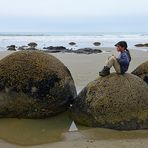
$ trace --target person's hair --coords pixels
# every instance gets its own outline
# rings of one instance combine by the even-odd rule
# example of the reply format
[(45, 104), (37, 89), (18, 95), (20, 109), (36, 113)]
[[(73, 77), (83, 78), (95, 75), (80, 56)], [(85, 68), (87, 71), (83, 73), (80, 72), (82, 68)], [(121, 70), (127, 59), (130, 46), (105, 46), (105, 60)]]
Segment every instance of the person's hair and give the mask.
[(128, 46), (126, 41), (121, 41), (116, 44), (114, 45), (116, 46), (120, 46), (125, 48), (126, 50)]
[(130, 51), (126, 48), (125, 50), (127, 51), (129, 58), (130, 62), (131, 60), (131, 56)]
[(131, 56), (130, 51), (126, 48), (128, 48), (127, 42), (125, 41), (121, 41), (116, 44), (114, 45), (116, 46), (120, 46), (124, 48), (127, 52), (129, 57), (130, 62), (131, 60)]

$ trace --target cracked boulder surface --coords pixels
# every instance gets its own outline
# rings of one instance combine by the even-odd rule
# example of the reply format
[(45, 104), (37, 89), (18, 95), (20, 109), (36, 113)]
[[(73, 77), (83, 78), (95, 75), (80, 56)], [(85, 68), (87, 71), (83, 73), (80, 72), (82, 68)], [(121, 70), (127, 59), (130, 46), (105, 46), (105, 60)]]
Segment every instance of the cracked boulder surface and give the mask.
[(70, 72), (66, 66), (56, 58), (53, 56), (40, 51), (20, 51), (12, 54), (4, 58), (0, 62), (0, 117), (8, 117), (31, 118), (44, 118), (52, 116), (64, 111), (68, 108), (70, 104), (76, 96), (76, 90), (74, 82)]
[(132, 74), (136, 75), (141, 78), (148, 84), (148, 61), (147, 61), (143, 63), (136, 68), (132, 73)]
[(75, 121), (86, 126), (97, 127), (109, 128), (119, 130), (128, 130), (143, 129), (148, 128), (148, 86), (143, 80), (136, 76), (131, 74), (127, 74), (121, 75), (114, 73), (111, 74), (105, 77), (100, 77), (93, 81), (88, 84), (80, 93), (76, 98), (74, 102), (73, 106), (71, 109), (71, 114)]

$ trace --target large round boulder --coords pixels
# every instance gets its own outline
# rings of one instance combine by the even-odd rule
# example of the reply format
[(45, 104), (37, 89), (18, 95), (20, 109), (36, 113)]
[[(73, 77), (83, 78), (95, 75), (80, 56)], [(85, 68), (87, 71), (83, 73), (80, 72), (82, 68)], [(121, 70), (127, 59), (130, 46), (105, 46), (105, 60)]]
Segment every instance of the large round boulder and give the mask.
[(115, 129), (120, 130), (126, 130), (139, 129), (148, 128), (148, 87), (144, 81), (138, 77), (134, 75), (130, 74), (127, 74), (121, 75), (113, 73), (108, 76), (104, 77), (100, 77), (94, 81), (89, 83), (80, 93), (76, 98), (73, 105), (72, 109), (71, 109), (74, 120), (79, 123), (87, 126), (100, 127)]
[(59, 113), (66, 110), (71, 102), (76, 97), (76, 91), (74, 82), (70, 72), (65, 65), (53, 56), (40, 51), (20, 51), (12, 54), (4, 58), (0, 62), (0, 117), (9, 117), (32, 118), (43, 118), (58, 114)]
[(132, 73), (132, 74), (136, 75), (141, 78), (146, 82), (147, 82), (148, 85), (148, 61), (147, 61), (143, 63), (136, 68)]

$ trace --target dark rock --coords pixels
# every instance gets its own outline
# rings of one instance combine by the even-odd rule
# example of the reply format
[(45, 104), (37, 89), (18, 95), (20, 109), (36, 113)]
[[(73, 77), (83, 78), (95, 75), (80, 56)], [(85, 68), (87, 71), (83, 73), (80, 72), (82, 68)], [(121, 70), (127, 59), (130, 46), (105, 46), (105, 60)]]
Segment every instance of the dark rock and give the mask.
[(70, 41), (69, 45), (73, 46), (77, 44), (75, 42), (71, 42)]
[(134, 46), (139, 47), (148, 47), (148, 43), (144, 43), (146, 44), (137, 44)]
[(6, 50), (15, 51), (16, 51), (16, 46), (15, 45), (11, 45), (6, 47), (9, 49)]
[(148, 47), (148, 43), (145, 43), (144, 46), (147, 47)]
[(8, 117), (31, 118), (43, 118), (52, 116), (64, 111), (68, 108), (70, 103), (72, 102), (76, 95), (76, 91), (73, 79), (69, 70), (57, 59), (53, 56), (40, 51), (20, 51), (12, 54), (6, 57), (0, 61), (0, 117)]
[(53, 53), (61, 52), (72, 53), (82, 54), (80, 53), (85, 54), (99, 53), (103, 52), (99, 49), (85, 48), (80, 49), (76, 50), (71, 50), (73, 49), (70, 50), (65, 47), (61, 46), (57, 46), (53, 47), (54, 46), (48, 46), (50, 47), (45, 47), (42, 49), (48, 49), (44, 51), (46, 52)]
[(85, 48), (81, 48), (83, 49), (79, 49), (72, 52), (76, 53), (81, 54), (79, 53), (84, 54), (91, 54), (96, 53), (94, 54), (99, 53), (103, 52), (99, 49)]
[(54, 46), (56, 47), (52, 46), (48, 46), (50, 47), (45, 47), (42, 49), (55, 50), (66, 50), (66, 47), (60, 46)]
[(136, 68), (132, 73), (132, 74), (136, 75), (141, 78), (147, 82), (148, 82), (147, 80), (148, 74), (148, 61), (147, 61), (143, 63)]
[(22, 50), (20, 51), (25, 50), (40, 50), (34, 47), (22, 46), (18, 48), (18, 50)]
[(139, 47), (144, 47), (144, 44), (137, 44), (134, 46)]
[(76, 122), (87, 126), (98, 127), (108, 128), (120, 130), (128, 130), (143, 129), (147, 129), (148, 127), (148, 109), (147, 111), (148, 103), (148, 85), (145, 84), (143, 80), (136, 76), (131, 74), (127, 74), (121, 75), (114, 73), (104, 77), (100, 77), (94, 81), (88, 84), (80, 93), (76, 98), (74, 101), (73, 106), (71, 110), (72, 112), (72, 116)]
[(27, 46), (21, 46), (17, 49), (20, 50), (25, 50), (29, 47)]
[(94, 46), (100, 46), (102, 44), (99, 42), (94, 42), (94, 44), (93, 42)]
[(68, 48), (67, 50), (66, 47), (60, 46), (54, 46), (56, 47), (52, 46), (48, 46), (50, 47), (45, 47), (42, 49), (48, 49), (45, 51), (51, 53), (64, 52), (68, 52)]
[(27, 45), (30, 47), (25, 50), (39, 50), (35, 47), (37, 47), (37, 43), (33, 42), (32, 42)]
[(28, 46), (31, 46), (29, 47), (33, 48), (37, 47), (37, 43), (33, 42), (29, 43)]

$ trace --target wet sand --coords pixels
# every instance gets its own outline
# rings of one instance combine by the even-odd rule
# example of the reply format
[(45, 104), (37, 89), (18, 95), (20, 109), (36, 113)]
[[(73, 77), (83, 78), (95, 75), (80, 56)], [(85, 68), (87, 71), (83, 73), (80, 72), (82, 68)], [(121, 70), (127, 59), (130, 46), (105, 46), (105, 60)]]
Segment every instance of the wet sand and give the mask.
[[(30, 148), (41, 148), (45, 147), (56, 148), (71, 148), (76, 147), (93, 148), (97, 147), (104, 148), (128, 148), (126, 147), (135, 148), (140, 148), (138, 147), (146, 148), (148, 144), (148, 130), (130, 131), (118, 131), (106, 129), (94, 128), (89, 128), (78, 125), (77, 126), (79, 130), (76, 132), (68, 132), (68, 130), (72, 121), (66, 112), (55, 117), (49, 119), (39, 120), (13, 119), (0, 119), (0, 139), (2, 139), (0, 142), (0, 147), (9, 148), (13, 148), (22, 147), (26, 146)], [(111, 51), (106, 53), (87, 55), (82, 54), (58, 53), (52, 54), (62, 61), (70, 70), (74, 79), (78, 92), (84, 87), (91, 81), (98, 77), (98, 71), (101, 70), (107, 57), (113, 54), (117, 55), (117, 52), (113, 49), (102, 48), (106, 51)], [(129, 71), (130, 72), (136, 68), (140, 64), (147, 60), (148, 60), (148, 52), (131, 50), (132, 57), (132, 61), (130, 66)], [(0, 59), (13, 52), (0, 51)]]
[[(79, 132), (74, 132), (76, 133), (70, 133), (76, 138), (68, 139), (70, 140), (65, 140), (58, 142), (43, 144), (42, 145), (26, 146), (18, 145), (9, 143), (5, 141), (0, 140), (0, 147), (7, 148), (25, 148), (23, 147), (32, 148), (67, 148), (74, 148), (78, 147), (85, 148), (147, 148), (148, 142), (148, 137), (142, 138), (135, 136), (135, 138), (131, 139), (130, 140), (129, 136), (128, 136), (130, 132), (128, 132), (127, 137), (128, 138), (121, 138), (123, 139), (118, 138), (100, 139), (93, 139), (92, 137), (86, 138)], [(106, 135), (109, 131), (108, 130), (104, 130), (104, 134), (106, 131)], [(138, 131), (137, 134), (140, 135), (140, 131)], [(98, 132), (100, 131), (95, 131), (95, 133)], [(113, 134), (114, 130), (113, 132), (112, 130), (112, 136)], [(100, 135), (102, 134), (101, 132)]]

